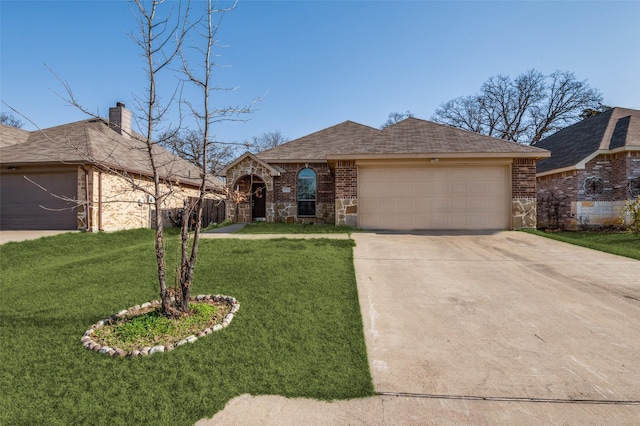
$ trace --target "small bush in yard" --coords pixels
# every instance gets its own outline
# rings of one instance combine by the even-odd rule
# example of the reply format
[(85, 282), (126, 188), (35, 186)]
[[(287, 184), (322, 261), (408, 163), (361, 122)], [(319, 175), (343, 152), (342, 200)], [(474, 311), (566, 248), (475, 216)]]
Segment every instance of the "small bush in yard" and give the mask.
[(626, 220), (624, 219), (628, 219), (627, 230), (632, 233), (636, 234), (640, 234), (640, 195), (634, 200), (626, 200), (622, 211), (621, 224), (625, 226)]

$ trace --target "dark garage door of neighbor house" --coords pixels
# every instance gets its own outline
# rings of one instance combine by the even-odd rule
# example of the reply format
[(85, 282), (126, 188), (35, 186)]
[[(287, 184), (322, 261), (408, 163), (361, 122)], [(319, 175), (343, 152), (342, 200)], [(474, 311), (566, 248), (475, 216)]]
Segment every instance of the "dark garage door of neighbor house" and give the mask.
[(0, 179), (2, 180), (0, 187), (0, 230), (77, 230), (77, 209), (73, 208), (74, 203), (57, 198), (51, 194), (77, 199), (77, 174), (73, 173), (41, 173), (28, 175), (29, 179), (42, 186), (45, 190), (26, 179), (22, 174), (11, 175), (3, 174)]

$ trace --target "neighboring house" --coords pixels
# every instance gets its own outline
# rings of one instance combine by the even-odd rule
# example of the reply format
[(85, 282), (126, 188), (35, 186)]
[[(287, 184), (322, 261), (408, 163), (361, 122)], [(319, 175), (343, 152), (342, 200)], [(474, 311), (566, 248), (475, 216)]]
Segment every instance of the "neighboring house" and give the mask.
[(222, 170), (229, 190), (252, 192), (249, 202), (236, 206), (228, 204), (229, 218), (243, 222), (265, 220), (271, 222), (325, 223), (372, 229), (408, 230), (431, 229), (462, 229), (466, 230), (527, 228), (536, 226), (536, 198), (535, 165), (537, 159), (549, 156), (549, 152), (542, 149), (518, 144), (415, 118), (410, 118), (381, 130), (348, 121), (289, 142), (257, 154), (245, 153)]
[[(138, 140), (131, 130), (131, 112), (120, 103), (109, 111), (109, 122), (101, 119), (91, 119), (36, 131), (26, 131), (0, 125), (0, 229), (77, 229), (90, 231), (127, 229), (154, 226), (153, 199), (142, 190), (153, 188), (152, 171), (144, 143)], [(178, 209), (183, 208), (185, 198), (198, 196), (200, 170), (196, 166), (155, 145), (157, 161), (165, 190), (174, 192), (163, 201), (166, 211), (163, 216), (166, 224), (170, 225)], [(209, 187), (223, 189), (224, 183), (216, 178), (209, 178)]]
[(538, 226), (573, 229), (583, 226), (608, 226), (620, 224), (621, 212), (625, 200), (632, 199), (640, 195), (640, 110), (614, 108), (561, 130), (549, 137), (538, 142), (536, 146), (551, 151), (551, 157), (538, 162), (537, 167), (538, 207)]

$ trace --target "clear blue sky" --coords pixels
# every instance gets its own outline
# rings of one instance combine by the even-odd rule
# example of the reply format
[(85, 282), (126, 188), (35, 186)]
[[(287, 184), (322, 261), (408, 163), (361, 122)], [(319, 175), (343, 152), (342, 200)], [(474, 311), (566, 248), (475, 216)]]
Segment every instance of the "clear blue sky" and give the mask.
[[(245, 104), (257, 97), (265, 96), (247, 122), (222, 123), (214, 131), (220, 141), (239, 142), (274, 129), (293, 139), (347, 120), (378, 127), (386, 120), (389, 112), (410, 110), (416, 117), (429, 119), (441, 103), (460, 96), (474, 94), (489, 77), (498, 74), (513, 76), (533, 68), (546, 74), (558, 70), (574, 72), (577, 79), (585, 81), (602, 92), (605, 104), (640, 109), (640, 1), (589, 1), (498, 1), (240, 1), (237, 9), (225, 17), (218, 39), (229, 47), (219, 50), (218, 62), (230, 66), (216, 70), (219, 86), (238, 88), (219, 104)], [(44, 128), (82, 119), (84, 114), (66, 105), (54, 92), (64, 93), (64, 88), (48, 68), (67, 81), (82, 104), (104, 117), (117, 100), (133, 107), (133, 94), (142, 94), (145, 86), (144, 64), (135, 45), (127, 35), (137, 29), (127, 1), (62, 1), (0, 0), (1, 28), (1, 99)]]

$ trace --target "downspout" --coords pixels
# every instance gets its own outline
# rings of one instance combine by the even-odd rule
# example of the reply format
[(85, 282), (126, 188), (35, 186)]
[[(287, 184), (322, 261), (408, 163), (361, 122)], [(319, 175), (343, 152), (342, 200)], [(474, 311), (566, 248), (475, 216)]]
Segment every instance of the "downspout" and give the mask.
[(102, 171), (98, 169), (98, 230), (103, 232), (102, 219)]
[(81, 167), (84, 172), (85, 182), (85, 207), (86, 227), (85, 231), (91, 232), (91, 204), (89, 194), (90, 194), (89, 187), (89, 172), (83, 164)]

